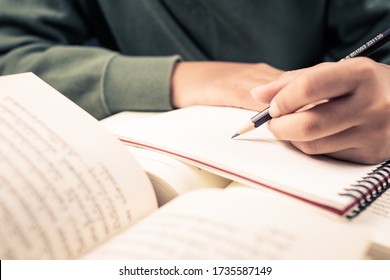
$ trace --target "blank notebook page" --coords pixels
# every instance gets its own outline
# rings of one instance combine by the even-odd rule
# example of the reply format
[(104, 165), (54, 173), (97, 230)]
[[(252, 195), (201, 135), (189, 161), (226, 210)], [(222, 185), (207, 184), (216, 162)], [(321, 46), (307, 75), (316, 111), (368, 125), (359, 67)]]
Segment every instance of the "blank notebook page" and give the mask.
[(239, 181), (255, 185), (261, 184), (311, 201), (344, 211), (355, 199), (338, 194), (373, 170), (376, 166), (361, 165), (332, 159), (322, 156), (308, 156), (297, 150), (288, 143), (276, 140), (268, 130), (266, 125), (233, 139), (230, 138), (241, 126), (253, 116), (254, 112), (245, 110), (221, 107), (197, 106), (173, 111), (116, 127), (115, 133), (133, 143), (145, 145), (184, 157), (188, 160), (205, 168)]

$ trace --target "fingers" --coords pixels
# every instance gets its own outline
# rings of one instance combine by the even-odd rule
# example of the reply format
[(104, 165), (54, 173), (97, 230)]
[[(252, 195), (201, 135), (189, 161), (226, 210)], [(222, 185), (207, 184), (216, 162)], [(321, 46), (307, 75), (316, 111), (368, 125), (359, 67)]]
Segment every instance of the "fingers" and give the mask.
[(281, 89), (272, 101), (270, 105), (270, 112), (271, 116), (276, 117), (294, 112), (308, 105), (350, 94), (357, 88), (369, 71), (372, 63), (363, 63), (361, 58), (335, 63), (324, 63), (313, 67), (299, 75)]
[(367, 139), (367, 136), (364, 130), (359, 127), (354, 127), (336, 134), (310, 141), (293, 141), (291, 142), (296, 148), (309, 155), (326, 155), (331, 157), (348, 161), (357, 162), (365, 164), (376, 164), (388, 159), (388, 154), (384, 153), (382, 149), (383, 145), (383, 140), (378, 139), (376, 140), (372, 138)]
[(263, 103), (269, 104), (276, 94), (290, 82), (295, 78), (301, 73), (305, 70), (303, 69), (300, 70), (284, 72), (279, 79), (276, 80), (256, 87), (251, 90), (251, 96), (257, 101)]
[(277, 139), (289, 141), (297, 148), (306, 154), (313, 155), (325, 154), (336, 158), (364, 163), (370, 163), (374, 161), (372, 154), (378, 155), (377, 147), (379, 147), (381, 142), (380, 138), (373, 138), (375, 127), (368, 122), (370, 118), (362, 113), (367, 103), (360, 100), (351, 93), (331, 99), (330, 101), (319, 104), (309, 109), (288, 114), (272, 119), (269, 123), (269, 129)]
[(296, 141), (312, 141), (320, 138), (329, 136), (359, 125), (360, 123), (359, 111), (361, 104), (353, 105), (350, 96), (340, 98), (320, 104), (310, 109), (282, 116), (271, 120), (269, 124), (269, 128), (276, 138), (281, 140)]
[(315, 155), (322, 154), (340, 159), (369, 164), (374, 164), (390, 158), (390, 144), (383, 140), (390, 138), (390, 81), (390, 68), (375, 62), (367, 58), (356, 58), (336, 63), (326, 63), (309, 68), (290, 79), (282, 77), (276, 81), (254, 90), (253, 97), (267, 102), (271, 99), (270, 113), (273, 118), (269, 123), (269, 130), (280, 140), (290, 141), (295, 147), (307, 154)]
[(369, 115), (364, 115), (357, 111), (348, 109), (351, 97), (344, 97), (327, 103), (319, 105), (309, 110), (287, 115), (270, 120), (269, 129), (277, 138), (289, 141), (297, 148), (303, 152), (310, 155), (327, 155), (335, 158), (367, 164), (375, 164), (387, 160), (390, 156), (390, 147), (385, 139), (390, 138), (390, 126), (388, 122), (389, 115), (384, 112), (381, 113), (381, 118), (370, 119)]
[(359, 134), (356, 127), (353, 127), (346, 130), (324, 137), (306, 141), (290, 141), (293, 145), (303, 152), (310, 155), (329, 154), (349, 149), (356, 148), (360, 148), (360, 142), (351, 140), (351, 138)]

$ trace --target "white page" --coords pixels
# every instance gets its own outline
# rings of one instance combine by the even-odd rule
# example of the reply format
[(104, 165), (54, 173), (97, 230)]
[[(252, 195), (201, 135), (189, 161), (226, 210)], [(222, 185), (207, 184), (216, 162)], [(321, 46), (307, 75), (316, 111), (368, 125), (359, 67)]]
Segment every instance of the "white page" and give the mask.
[(368, 246), (368, 236), (364, 230), (354, 227), (350, 224), (327, 218), (315, 211), (308, 211), (304, 204), (271, 193), (261, 192), (247, 188), (233, 188), (225, 190), (213, 189), (206, 189), (196, 190), (178, 197), (135, 225), (82, 258), (89, 259), (358, 259), (363, 258)]
[[(153, 151), (132, 146), (126, 145), (127, 149), (140, 164), (142, 168), (148, 175), (152, 183), (160, 206), (166, 203), (179, 195), (194, 189), (214, 187), (224, 188), (232, 181), (195, 166), (173, 158), (169, 156)], [(142, 112), (122, 112), (104, 119), (100, 121), (107, 130), (112, 131), (116, 131), (116, 127), (128, 124), (129, 122), (159, 114), (160, 113)]]
[(0, 259), (16, 259), (75, 258), (157, 208), (155, 196), (151, 185), (142, 169), (123, 147), (119, 141), (102, 128), (99, 122), (66, 98), (32, 74), (24, 74), (0, 77), (0, 251)]
[(127, 145), (126, 147), (132, 155), (140, 164), (142, 168), (147, 174), (151, 181), (157, 196), (159, 206), (161, 206), (179, 195), (195, 189), (216, 187), (217, 188), (224, 188), (232, 181), (192, 165), (183, 162), (163, 154), (153, 151), (132, 146)]
[(354, 200), (350, 197), (338, 195), (343, 190), (375, 168), (375, 166), (362, 165), (335, 160), (326, 157), (318, 156), (314, 157), (308, 156), (297, 150), (287, 143), (276, 140), (267, 129), (265, 125), (242, 136), (238, 139), (231, 139), (231, 136), (255, 113), (251, 111), (222, 107), (196, 106), (167, 113), (117, 126), (115, 132), (119, 137), (127, 139), (134, 143), (168, 152), (201, 167), (253, 186), (259, 183), (339, 210), (343, 213)]

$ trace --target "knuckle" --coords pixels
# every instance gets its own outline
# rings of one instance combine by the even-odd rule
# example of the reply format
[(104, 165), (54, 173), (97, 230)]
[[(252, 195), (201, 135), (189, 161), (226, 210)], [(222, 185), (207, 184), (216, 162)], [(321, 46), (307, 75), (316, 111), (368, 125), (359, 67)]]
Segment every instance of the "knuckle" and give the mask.
[(300, 132), (302, 139), (309, 140), (310, 140), (317, 135), (321, 130), (321, 126), (319, 121), (314, 118), (305, 118), (300, 125)]
[(315, 94), (315, 88), (317, 83), (315, 77), (314, 77), (308, 73), (309, 74), (304, 75), (304, 76), (299, 82), (298, 87), (301, 93), (303, 99), (311, 99), (312, 95)]
[(297, 142), (293, 143), (296, 147), (304, 153), (310, 155), (317, 155), (323, 153), (321, 152), (321, 148), (318, 141), (309, 141), (307, 142)]
[(383, 158), (379, 156), (380, 155), (375, 153), (364, 151), (366, 152), (362, 152), (358, 155), (359, 161), (360, 163), (367, 164), (377, 164), (384, 160)]
[(390, 151), (390, 145), (382, 141), (390, 136), (390, 132), (389, 127), (385, 128), (379, 125), (368, 129), (361, 128), (359, 136), (360, 136), (356, 143), (354, 151), (360, 162), (366, 164), (376, 164), (389, 159)]
[(280, 112), (291, 112), (290, 105), (288, 101), (279, 93), (279, 94), (275, 96), (274, 101), (277, 105), (278, 108)]
[(360, 79), (369, 79), (377, 75), (377, 71), (378, 71), (376, 64), (373, 60), (369, 59), (370, 58), (358, 57), (360, 58), (355, 58), (357, 75)]

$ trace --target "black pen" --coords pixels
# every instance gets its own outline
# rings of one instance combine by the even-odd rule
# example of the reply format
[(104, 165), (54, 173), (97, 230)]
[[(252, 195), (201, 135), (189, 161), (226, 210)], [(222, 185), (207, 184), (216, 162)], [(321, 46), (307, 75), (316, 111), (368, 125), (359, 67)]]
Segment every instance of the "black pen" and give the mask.
[[(346, 59), (353, 58), (359, 56), (367, 56), (369, 55), (382, 46), (386, 43), (390, 41), (390, 28), (385, 31), (379, 34), (375, 37), (367, 42), (363, 45), (345, 57), (340, 60), (341, 61)], [(269, 114), (269, 107), (268, 107), (254, 116), (238, 131), (230, 138), (234, 138), (240, 135), (250, 131), (260, 126), (272, 118)]]

